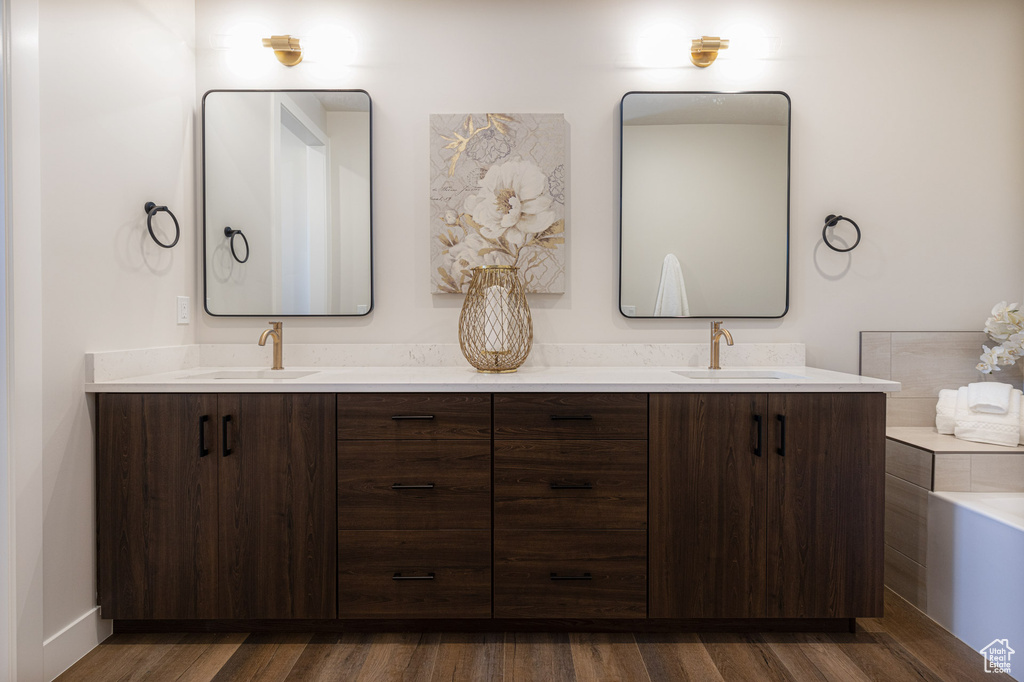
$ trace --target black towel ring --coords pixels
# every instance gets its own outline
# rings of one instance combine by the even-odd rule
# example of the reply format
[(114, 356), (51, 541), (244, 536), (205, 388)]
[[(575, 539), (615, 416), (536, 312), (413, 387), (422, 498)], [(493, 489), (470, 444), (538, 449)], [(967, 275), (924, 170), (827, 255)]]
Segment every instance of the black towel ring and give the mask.
[[(849, 218), (839, 215), (828, 215), (825, 220), (825, 224), (822, 231), (822, 239), (829, 248), (837, 252), (848, 252), (857, 247), (861, 239), (861, 231), (856, 222)], [(847, 248), (839, 248), (832, 244), (828, 238), (827, 233), (828, 228), (836, 226), (839, 221), (846, 221), (852, 224), (856, 231), (856, 239), (854, 243)]]
[[(233, 258), (240, 263), (244, 263), (248, 260), (250, 253), (249, 245), (247, 239), (242, 231), (234, 229), (228, 226), (224, 228), (224, 234), (230, 241), (230, 248)], [(246, 254), (244, 259), (239, 258), (235, 250), (234, 243), (235, 236), (240, 236), (245, 244), (246, 250)]]
[[(172, 248), (177, 244), (180, 237), (180, 226), (174, 214), (169, 210), (167, 206), (157, 206), (154, 202), (150, 201), (145, 204), (144, 209), (147, 215), (147, 226), (150, 235), (157, 245), (164, 248)], [(174, 223), (175, 227), (175, 239), (169, 244), (162, 243), (156, 236), (153, 230), (152, 220), (156, 213), (164, 211), (170, 216)]]

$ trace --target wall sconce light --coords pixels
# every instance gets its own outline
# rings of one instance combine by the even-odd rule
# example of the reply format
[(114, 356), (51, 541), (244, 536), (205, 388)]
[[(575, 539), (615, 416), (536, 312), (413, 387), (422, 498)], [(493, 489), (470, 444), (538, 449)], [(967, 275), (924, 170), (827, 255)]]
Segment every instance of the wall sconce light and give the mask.
[(718, 55), (718, 50), (729, 48), (729, 40), (716, 37), (702, 36), (702, 38), (692, 40), (691, 53), (691, 62), (698, 67), (705, 68), (714, 62)]
[(272, 48), (278, 60), (283, 64), (287, 66), (294, 66), (301, 62), (303, 57), (299, 38), (293, 37), (289, 35), (280, 35), (262, 39), (263, 46)]

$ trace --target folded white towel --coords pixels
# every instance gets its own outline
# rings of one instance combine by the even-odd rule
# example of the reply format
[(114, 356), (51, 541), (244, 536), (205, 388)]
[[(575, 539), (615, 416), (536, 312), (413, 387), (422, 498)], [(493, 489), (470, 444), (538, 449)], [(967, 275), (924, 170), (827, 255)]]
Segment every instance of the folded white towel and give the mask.
[(1009, 384), (994, 382), (977, 382), (968, 385), (968, 405), (972, 411), (995, 414), (1006, 414), (1009, 410), (1010, 395), (1013, 387)]
[(1020, 425), (1020, 431), (1019, 444), (1024, 446), (1024, 397), (1021, 400)]
[(1019, 443), (1021, 430), (1021, 390), (1011, 390), (1007, 415), (975, 412), (969, 408), (968, 387), (961, 387), (958, 391), (954, 433), (955, 437), (966, 440), (1013, 447)]
[(938, 433), (950, 435), (954, 434), (956, 408), (958, 391), (955, 389), (940, 389), (938, 400), (936, 407), (936, 428)]
[(654, 311), (655, 316), (689, 316), (688, 300), (680, 263), (674, 254), (668, 253), (663, 260), (663, 268)]

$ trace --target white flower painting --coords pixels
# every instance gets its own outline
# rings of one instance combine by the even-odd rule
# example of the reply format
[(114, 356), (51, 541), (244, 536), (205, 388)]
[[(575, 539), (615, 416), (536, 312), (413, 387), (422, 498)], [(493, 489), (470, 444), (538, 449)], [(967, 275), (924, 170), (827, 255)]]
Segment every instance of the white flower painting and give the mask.
[(526, 293), (563, 293), (565, 276), (565, 179), (567, 174), (565, 154), (565, 123), (563, 115), (537, 114), (431, 115), (431, 268), (434, 293), (464, 293), (472, 276), (472, 267), (487, 264), (517, 265)]

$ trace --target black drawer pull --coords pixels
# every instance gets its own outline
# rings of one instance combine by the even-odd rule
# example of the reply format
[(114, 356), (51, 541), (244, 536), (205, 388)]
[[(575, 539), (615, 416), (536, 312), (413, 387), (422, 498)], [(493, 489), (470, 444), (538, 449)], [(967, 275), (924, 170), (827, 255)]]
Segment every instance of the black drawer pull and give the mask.
[(593, 416), (588, 414), (584, 414), (580, 415), (550, 415), (551, 420), (560, 421), (570, 421), (574, 420), (578, 421), (593, 420)]
[(556, 581), (557, 580), (592, 580), (592, 576), (591, 573), (583, 573), (582, 575), (566, 576), (560, 576), (556, 573), (550, 573), (550, 580)]
[(781, 456), (785, 456), (786, 442), (786, 420), (785, 415), (777, 415), (777, 419), (779, 423), (780, 433), (780, 445), (776, 452)]
[(226, 457), (232, 454), (233, 450), (228, 447), (228, 436), (229, 424), (232, 420), (231, 415), (226, 415), (222, 417), (222, 430), (223, 456)]
[(425, 484), (419, 484), (405, 485), (398, 483), (396, 483), (391, 486), (392, 491), (393, 490), (426, 489), (435, 489), (435, 484), (431, 483)]
[(210, 451), (206, 444), (206, 425), (210, 418), (207, 414), (200, 417), (199, 438), (199, 456), (202, 457), (209, 455)]
[(436, 417), (433, 415), (393, 415), (392, 420), (432, 420)]
[(589, 483), (571, 484), (567, 484), (551, 483), (549, 487), (553, 490), (570, 489), (584, 489), (588, 490), (593, 489), (593, 484)]
[(753, 415), (753, 419), (755, 423), (755, 428), (757, 433), (756, 444), (754, 454), (758, 457), (762, 456), (763, 443), (762, 442), (762, 419), (761, 415)]
[(403, 580), (435, 580), (435, 575), (432, 571), (426, 575), (408, 576), (403, 576), (400, 572), (396, 572), (391, 579), (396, 581)]

